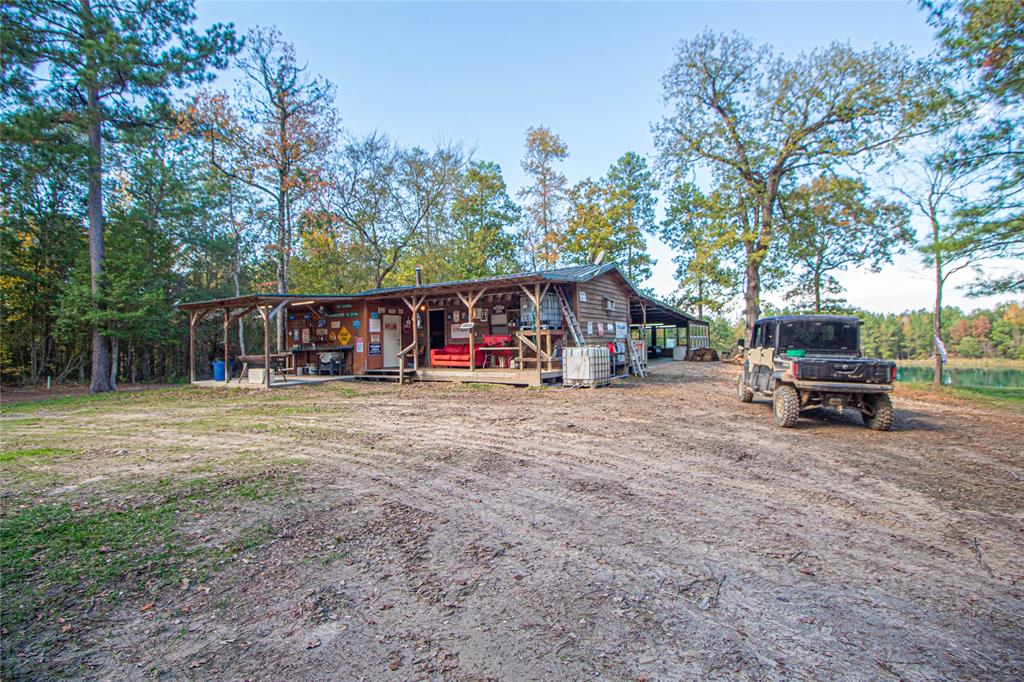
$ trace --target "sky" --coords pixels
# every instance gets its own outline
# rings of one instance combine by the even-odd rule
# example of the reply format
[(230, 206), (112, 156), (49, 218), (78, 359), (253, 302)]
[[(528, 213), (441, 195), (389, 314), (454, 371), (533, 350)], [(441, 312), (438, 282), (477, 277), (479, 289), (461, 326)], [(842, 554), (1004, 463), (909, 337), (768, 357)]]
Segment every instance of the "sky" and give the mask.
[[(377, 130), (408, 146), (458, 140), (478, 158), (499, 163), (512, 195), (528, 181), (520, 168), (526, 128), (540, 124), (551, 128), (567, 145), (571, 156), (560, 166), (570, 183), (601, 176), (626, 151), (637, 151), (653, 161), (655, 151), (651, 129), (669, 111), (661, 100), (661, 77), (672, 63), (675, 45), (705, 29), (743, 33), (790, 58), (838, 39), (862, 50), (876, 44), (901, 43), (922, 57), (933, 49), (932, 32), (915, 2), (813, 2), (507, 3), (202, 2), (197, 3), (198, 25), (232, 21), (241, 35), (256, 26), (275, 25), (295, 47), (299, 61), (337, 85), (337, 106), (346, 131), (359, 135)], [(879, 272), (853, 271), (839, 275), (850, 304), (875, 311), (891, 312), (930, 307), (934, 294), (932, 274), (910, 253)], [(655, 238), (648, 239), (656, 264), (653, 277), (644, 284), (666, 298), (676, 289), (671, 250)], [(968, 299), (958, 287), (971, 279), (970, 272), (950, 280), (946, 303), (970, 309), (994, 304), (1001, 298)], [(231, 89), (231, 74), (226, 74), (214, 87)], [(781, 296), (768, 294), (767, 300), (781, 305)]]

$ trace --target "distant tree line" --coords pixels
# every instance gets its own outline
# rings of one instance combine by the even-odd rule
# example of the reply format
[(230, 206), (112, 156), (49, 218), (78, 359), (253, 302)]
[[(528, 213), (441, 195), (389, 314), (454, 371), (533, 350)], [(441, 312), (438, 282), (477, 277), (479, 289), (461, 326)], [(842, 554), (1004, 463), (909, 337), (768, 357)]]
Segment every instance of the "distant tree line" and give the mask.
[[(943, 335), (950, 357), (969, 358), (995, 358), (1024, 360), (1024, 304), (1012, 302), (999, 304), (990, 309), (981, 309), (966, 313), (955, 307), (947, 307), (942, 310)], [(863, 352), (869, 356), (901, 360), (930, 358), (934, 351), (932, 321), (933, 315), (931, 310), (917, 310), (886, 314), (845, 307), (830, 308), (827, 312), (857, 316), (863, 323), (861, 330)], [(743, 322), (719, 315), (710, 318), (711, 344), (726, 356), (736, 353), (736, 340), (744, 337), (745, 330)], [(768, 309), (765, 314), (782, 314), (796, 311)]]

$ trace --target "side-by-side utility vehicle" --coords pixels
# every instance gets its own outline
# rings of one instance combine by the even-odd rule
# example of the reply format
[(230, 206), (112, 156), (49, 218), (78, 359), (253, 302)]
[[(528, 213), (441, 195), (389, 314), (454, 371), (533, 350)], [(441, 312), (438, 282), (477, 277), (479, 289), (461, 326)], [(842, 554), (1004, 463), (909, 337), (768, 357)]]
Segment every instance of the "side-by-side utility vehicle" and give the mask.
[(790, 427), (795, 424), (801, 411), (818, 408), (857, 409), (862, 414), (864, 423), (871, 430), (888, 431), (893, 425), (893, 410), (890, 396), (896, 376), (896, 364), (891, 361), (863, 357), (860, 346), (860, 320), (853, 317), (817, 315), (762, 317), (754, 326), (750, 339), (738, 341), (743, 357), (743, 367), (738, 380), (738, 398), (749, 403), (757, 393), (773, 400), (773, 420), (778, 426)]

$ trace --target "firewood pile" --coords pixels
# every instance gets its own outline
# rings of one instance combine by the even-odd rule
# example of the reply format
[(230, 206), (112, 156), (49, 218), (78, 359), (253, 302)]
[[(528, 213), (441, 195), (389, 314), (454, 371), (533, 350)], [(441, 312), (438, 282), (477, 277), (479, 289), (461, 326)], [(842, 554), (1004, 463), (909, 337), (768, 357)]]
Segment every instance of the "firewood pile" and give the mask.
[(701, 348), (688, 350), (685, 358), (687, 361), (706, 362), (716, 362), (720, 359), (716, 350), (712, 348)]

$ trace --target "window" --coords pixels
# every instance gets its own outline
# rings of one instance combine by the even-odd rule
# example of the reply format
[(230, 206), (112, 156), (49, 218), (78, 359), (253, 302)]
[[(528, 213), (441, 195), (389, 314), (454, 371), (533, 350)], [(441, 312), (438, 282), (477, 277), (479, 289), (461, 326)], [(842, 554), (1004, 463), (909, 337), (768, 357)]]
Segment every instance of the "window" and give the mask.
[(614, 311), (616, 308), (616, 301), (607, 297), (603, 297), (604, 305), (606, 310), (610, 311)]
[(776, 328), (775, 323), (768, 323), (763, 326), (763, 331), (764, 341), (763, 346), (767, 348), (774, 348), (775, 344)]
[(781, 324), (779, 350), (784, 353), (788, 350), (797, 350), (847, 353), (857, 353), (859, 347), (858, 343), (859, 329), (857, 323), (838, 320), (828, 321), (799, 320)]
[[(556, 295), (548, 292), (541, 300), (541, 328), (560, 329), (562, 325), (562, 316), (559, 302)], [(520, 319), (523, 328), (532, 328), (534, 324), (534, 317), (533, 304), (529, 297), (521, 296), (520, 301), (521, 312)]]

